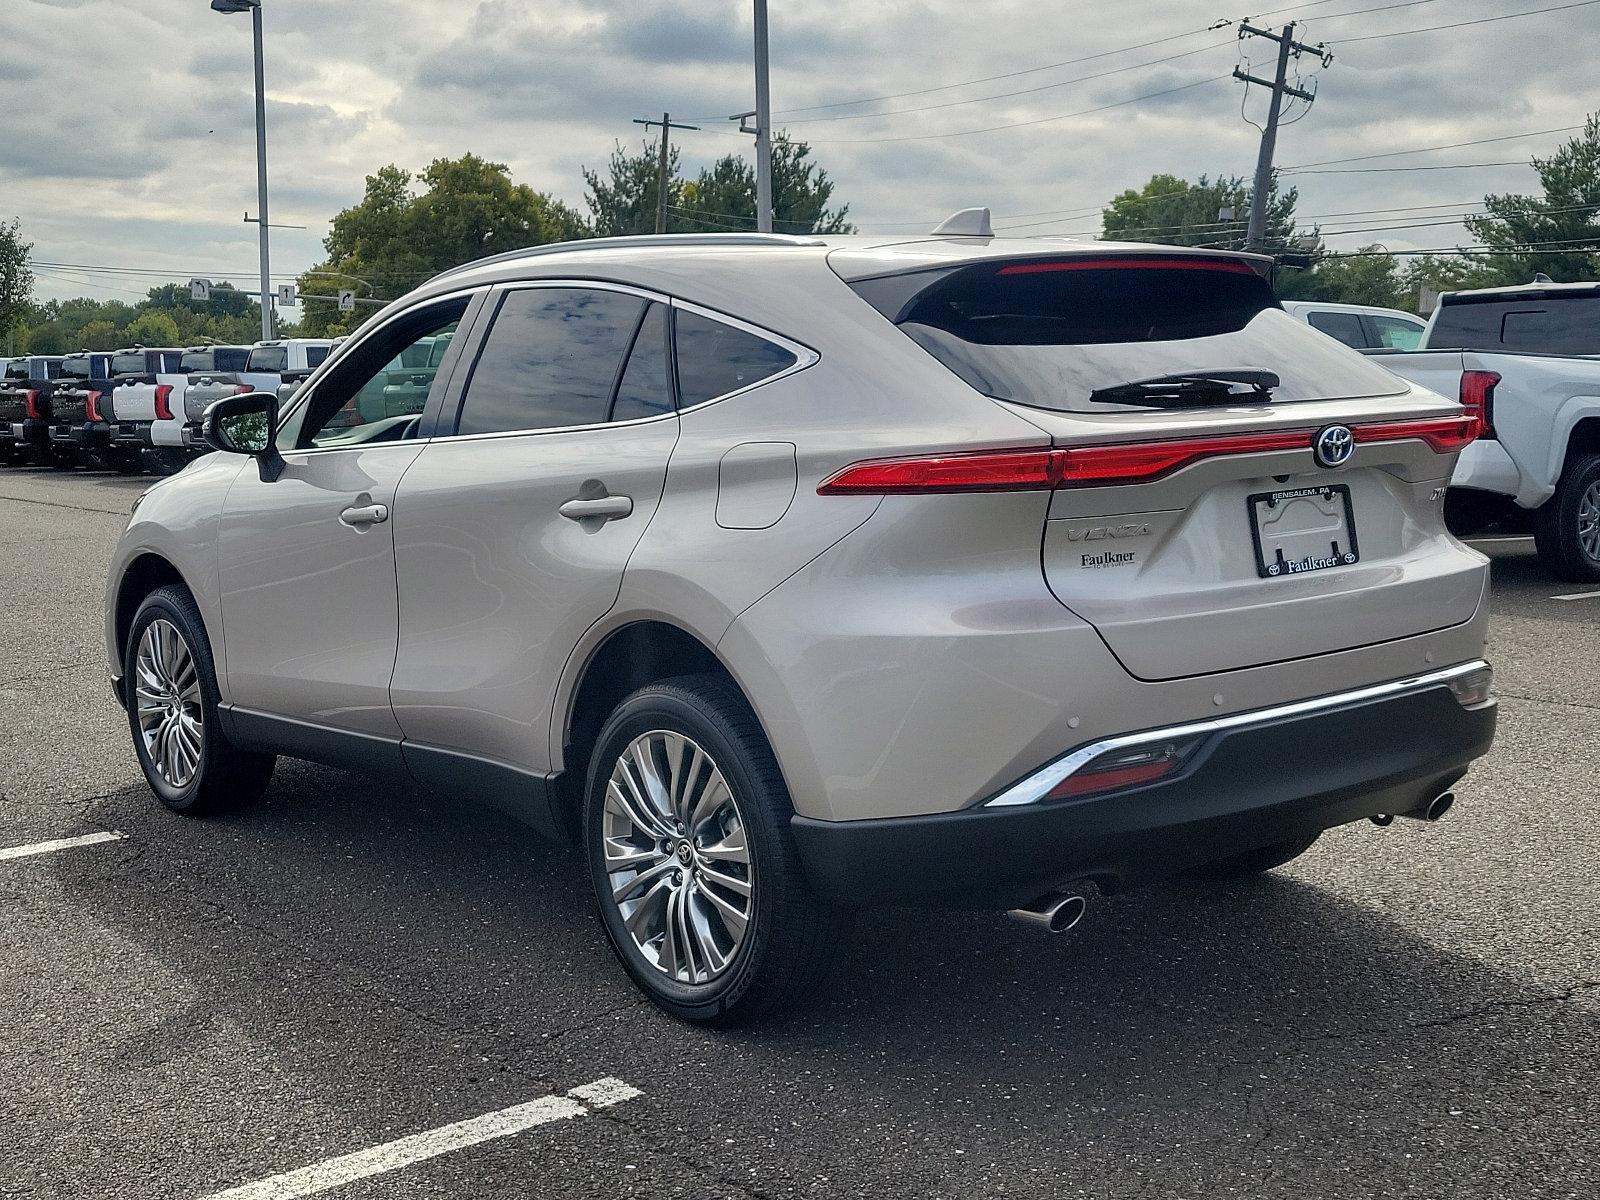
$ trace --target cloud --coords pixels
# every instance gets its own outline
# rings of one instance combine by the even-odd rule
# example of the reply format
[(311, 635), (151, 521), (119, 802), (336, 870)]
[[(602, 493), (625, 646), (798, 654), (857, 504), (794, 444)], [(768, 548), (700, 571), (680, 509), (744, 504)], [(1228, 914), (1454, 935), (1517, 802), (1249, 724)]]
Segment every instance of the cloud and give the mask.
[[(794, 136), (810, 139), (855, 219), (870, 231), (918, 231), (965, 204), (987, 203), (1000, 215), (1092, 208), (1155, 173), (1249, 175), (1258, 133), (1240, 114), (1242, 85), (1219, 81), (1104, 111), (975, 136), (886, 140), (1052, 118), (1230, 72), (1239, 48), (1227, 31), (1204, 32), (1216, 16), (1213, 0), (1082, 0), (1069, 12), (1019, 0), (921, 0), (844, 6), (833, 0), (789, 0), (772, 10), (773, 102)], [(581, 205), (583, 165), (602, 165), (615, 140), (631, 144), (646, 135), (632, 120), (667, 110), (706, 129), (674, 135), (690, 172), (722, 154), (751, 152), (722, 116), (753, 107), (749, 0), (361, 0), (275, 0), (265, 9), (273, 218), (309, 229), (274, 231), (274, 265), (289, 272), (311, 264), (332, 214), (360, 197), (365, 176), (390, 161), (412, 169), (469, 150), (510, 164), (518, 179)], [(250, 267), (254, 229), (238, 219), (256, 204), (249, 20), (212, 14), (202, 0), (0, 0), (0, 218), (17, 215), (45, 261), (177, 268)], [(1339, 42), (1439, 22), (1421, 10), (1306, 22), (1299, 33), (1334, 43), (1334, 66), (1315, 73), (1317, 103), (1281, 135), (1279, 161), (1294, 164), (1580, 124), (1592, 90), (1586, 10), (1391, 39)], [(1294, 176), (1306, 215), (1428, 204), (1469, 207), (1486, 192), (1530, 187), (1526, 167)], [(1377, 165), (1510, 160), (1553, 149), (1560, 136), (1373, 163)], [(1363, 230), (1331, 239), (1336, 244), (1447, 245), (1464, 235), (1450, 227), (1412, 231)], [(1026, 233), (1093, 230), (1095, 213), (1041, 226), (1028, 216)], [(1493, 0), (1461, 0), (1460, 20), (1508, 11)], [(57, 277), (42, 287), (47, 294), (98, 293)], [(1494, 85), (1451, 65), (1493, 63)], [(1106, 53), (1167, 35), (1184, 35), (1160, 46)], [(80, 276), (127, 290), (126, 277)], [(876, 95), (897, 97), (872, 105), (838, 103)], [(115, 69), (86, 76), (83, 63), (114, 64)], [(918, 110), (868, 118), (856, 115), (882, 108)], [(1259, 117), (1260, 92), (1248, 97), (1246, 115)], [(1224, 42), (1167, 64), (1153, 61)]]

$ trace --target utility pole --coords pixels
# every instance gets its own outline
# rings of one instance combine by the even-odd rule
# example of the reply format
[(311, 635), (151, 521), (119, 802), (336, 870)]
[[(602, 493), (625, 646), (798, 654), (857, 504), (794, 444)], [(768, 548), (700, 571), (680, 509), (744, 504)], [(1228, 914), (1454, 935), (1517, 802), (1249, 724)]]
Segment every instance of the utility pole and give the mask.
[(658, 161), (658, 191), (655, 233), (663, 234), (667, 231), (668, 207), (669, 133), (672, 128), (698, 130), (698, 126), (671, 122), (670, 113), (664, 112), (659, 122), (649, 119), (635, 119), (634, 123), (643, 125), (647, 128), (658, 124), (661, 128)]
[(1316, 94), (1287, 84), (1287, 73), (1290, 58), (1309, 52), (1319, 57), (1325, 67), (1331, 64), (1333, 56), (1323, 44), (1311, 45), (1294, 41), (1295, 22), (1287, 23), (1279, 33), (1253, 26), (1246, 21), (1239, 24), (1239, 36), (1242, 41), (1246, 36), (1263, 37), (1279, 44), (1275, 78), (1271, 82), (1251, 75), (1235, 67), (1233, 76), (1249, 84), (1266, 87), (1271, 90), (1268, 118), (1263, 128), (1252, 194), (1245, 246), (1246, 250), (1259, 251), (1265, 247), (1267, 211), (1271, 188), (1273, 159), (1284, 94), (1302, 99), (1309, 105)]
[(769, 233), (773, 231), (773, 213), (769, 63), (769, 48), (767, 0), (754, 0), (754, 54), (756, 97), (756, 211), (758, 231)]

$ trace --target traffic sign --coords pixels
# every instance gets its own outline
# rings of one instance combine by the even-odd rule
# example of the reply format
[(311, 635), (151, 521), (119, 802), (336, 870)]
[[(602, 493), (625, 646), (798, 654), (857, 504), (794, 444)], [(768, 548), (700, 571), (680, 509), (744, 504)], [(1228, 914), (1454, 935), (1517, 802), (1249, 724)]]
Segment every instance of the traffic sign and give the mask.
[(355, 309), (355, 294), (354, 290), (348, 289), (342, 289), (338, 295), (338, 309), (342, 312), (353, 312)]
[(209, 301), (209, 295), (212, 284), (208, 279), (195, 278), (190, 280), (189, 284), (192, 301)]
[(277, 290), (277, 298), (279, 306), (297, 306), (297, 290), (295, 284), (281, 284)]

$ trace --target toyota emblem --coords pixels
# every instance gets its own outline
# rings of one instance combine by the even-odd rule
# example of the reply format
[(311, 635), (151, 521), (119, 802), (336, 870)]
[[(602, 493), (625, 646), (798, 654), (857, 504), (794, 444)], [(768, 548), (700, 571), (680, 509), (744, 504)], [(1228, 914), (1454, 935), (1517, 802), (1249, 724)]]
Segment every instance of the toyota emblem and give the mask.
[(1314, 440), (1314, 456), (1317, 463), (1324, 468), (1333, 468), (1341, 466), (1348, 461), (1353, 452), (1354, 444), (1353, 434), (1346, 425), (1331, 425), (1319, 431)]

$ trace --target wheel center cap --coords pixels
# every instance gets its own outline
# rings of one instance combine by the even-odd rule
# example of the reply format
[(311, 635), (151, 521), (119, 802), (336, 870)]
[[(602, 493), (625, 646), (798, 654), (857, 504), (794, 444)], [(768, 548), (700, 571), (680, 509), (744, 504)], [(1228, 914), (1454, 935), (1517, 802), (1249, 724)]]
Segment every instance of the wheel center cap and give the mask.
[(687, 865), (691, 859), (691, 849), (687, 841), (680, 841), (676, 850), (676, 855), (681, 863)]

